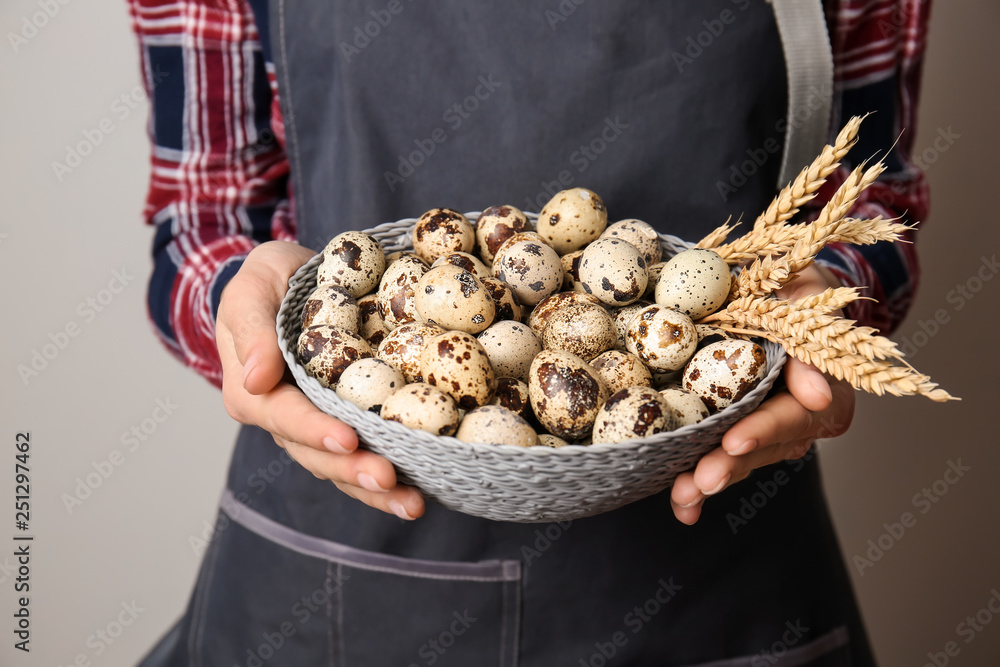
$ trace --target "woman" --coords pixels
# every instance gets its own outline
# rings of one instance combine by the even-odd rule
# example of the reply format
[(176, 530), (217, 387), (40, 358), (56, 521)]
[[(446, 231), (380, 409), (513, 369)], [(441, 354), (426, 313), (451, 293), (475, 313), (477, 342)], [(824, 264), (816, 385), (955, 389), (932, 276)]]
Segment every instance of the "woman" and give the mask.
[[(925, 181), (907, 166), (927, 4), (866, 1), (826, 3), (826, 23), (819, 4), (763, 1), (506, 3), (496, 6), (465, 2), (231, 2), (130, 0), (143, 52), (153, 105), (154, 171), (146, 218), (157, 224), (156, 265), (150, 285), (150, 314), (167, 347), (221, 388), (228, 413), (243, 423), (219, 517), (188, 612), (142, 664), (547, 665), (754, 665), (761, 664), (870, 665), (873, 661), (823, 498), (812, 441), (846, 431), (853, 412), (853, 391), (801, 363), (788, 363), (783, 391), (726, 433), (723, 443), (665, 493), (603, 515), (549, 528), (487, 521), (445, 510), (397, 482), (389, 462), (360, 449), (352, 429), (315, 409), (284, 377), (273, 322), (288, 276), (338, 232), (416, 215), (438, 205), (470, 211), (501, 203), (537, 210), (558, 189), (584, 185), (602, 194), (613, 219), (637, 217), (677, 236), (696, 240), (731, 215), (757, 215), (843, 116), (879, 110), (862, 128), (860, 157), (887, 150), (903, 128), (883, 181), (869, 189), (856, 214), (924, 217)], [(899, 320), (911, 298), (917, 261), (906, 243), (891, 247), (827, 249), (820, 266), (789, 287), (800, 295), (840, 283), (866, 286), (879, 305), (862, 302), (848, 315), (887, 330)], [(760, 489), (768, 500), (747, 508), (747, 499)]]

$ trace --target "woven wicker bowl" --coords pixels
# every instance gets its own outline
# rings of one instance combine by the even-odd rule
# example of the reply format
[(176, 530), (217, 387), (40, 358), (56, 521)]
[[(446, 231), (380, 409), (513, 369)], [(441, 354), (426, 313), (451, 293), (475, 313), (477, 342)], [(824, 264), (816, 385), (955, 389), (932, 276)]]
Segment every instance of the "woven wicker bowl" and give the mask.
[[(547, 447), (522, 448), (506, 445), (468, 443), (406, 427), (396, 422), (387, 421), (344, 400), (306, 373), (295, 357), (302, 305), (316, 284), (316, 270), (322, 260), (321, 252), (292, 275), (276, 321), (279, 345), (299, 387), (319, 409), (354, 427), (363, 446), (394, 463), (399, 480), (417, 487), (428, 497), (451, 509), (487, 519), (517, 522), (546, 522), (570, 520), (606, 512), (668, 489), (678, 474), (694, 467), (699, 458), (720, 444), (723, 434), (738, 420), (756, 409), (777, 378), (786, 358), (780, 346), (765, 341), (768, 373), (762, 382), (743, 399), (700, 423), (657, 435), (616, 444), (572, 445), (556, 449)], [(367, 230), (388, 251), (411, 249), (411, 231), (416, 219), (406, 219)], [(671, 236), (660, 235), (665, 258), (693, 245)], [(474, 221), (479, 212), (465, 214)]]

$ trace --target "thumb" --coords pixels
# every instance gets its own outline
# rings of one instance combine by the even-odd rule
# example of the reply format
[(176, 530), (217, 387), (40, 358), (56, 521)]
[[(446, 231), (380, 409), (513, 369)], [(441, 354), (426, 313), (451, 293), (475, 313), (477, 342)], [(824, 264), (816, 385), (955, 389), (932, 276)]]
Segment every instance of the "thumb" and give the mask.
[(231, 345), (242, 368), (241, 384), (251, 394), (260, 394), (271, 390), (278, 384), (284, 374), (285, 364), (279, 348), (275, 326), (278, 309), (287, 289), (288, 279), (298, 268), (313, 256), (313, 251), (293, 243), (274, 241), (259, 245), (248, 255), (241, 268), (224, 289), (221, 296), (217, 320), (217, 341), (220, 346)]

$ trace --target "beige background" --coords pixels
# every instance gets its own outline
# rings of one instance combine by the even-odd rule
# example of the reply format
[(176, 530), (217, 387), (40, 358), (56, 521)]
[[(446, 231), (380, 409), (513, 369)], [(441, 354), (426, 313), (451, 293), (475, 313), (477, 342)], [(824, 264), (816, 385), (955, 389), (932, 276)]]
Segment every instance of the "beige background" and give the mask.
[[(131, 665), (182, 612), (200, 559), (192, 546), (213, 517), (235, 431), (214, 388), (181, 367), (158, 345), (146, 322), (144, 296), (151, 231), (138, 222), (147, 179), (146, 104), (142, 101), (124, 117), (115, 101), (139, 84), (136, 48), (122, 4), (116, 0), (76, 0), (64, 6), (15, 54), (6, 36), (39, 8), (34, 0), (8, 0), (0, 6), (0, 88), (3, 92), (0, 180), (5, 202), (0, 218), (0, 278), (3, 312), (14, 313), (5, 330), (2, 357), (1, 503), (11, 521), (13, 439), (18, 430), (32, 431), (32, 651), (29, 657), (11, 649), (10, 618), (15, 603), (8, 545), (0, 547), (0, 663), (7, 665), (69, 665), (81, 655), (93, 665)], [(1000, 137), (996, 127), (1000, 8), (993, 0), (952, 0), (938, 3), (932, 23), (917, 147), (927, 155), (934, 210), (919, 243), (925, 269), (920, 296), (898, 338), (924, 344), (914, 357), (915, 364), (965, 401), (943, 406), (920, 399), (862, 398), (853, 431), (823, 448), (827, 488), (846, 557), (862, 556), (905, 511), (917, 520), (871, 568), (851, 570), (877, 653), (883, 665), (924, 665), (928, 653), (956, 640), (961, 651), (950, 663), (967, 667), (995, 665), (1000, 652), (1000, 620), (971, 637), (957, 634), (959, 623), (985, 606), (994, 587), (1000, 589), (997, 463), (997, 308), (1000, 278), (976, 284), (976, 271), (1000, 248), (1000, 231), (994, 206)], [(60, 182), (51, 163), (65, 160), (66, 147), (105, 120), (114, 130)], [(16, 370), (68, 325), (79, 330), (40, 374), (24, 384)], [(959, 460), (972, 469), (923, 515), (912, 499)], [(118, 449), (121, 463), (71, 513), (62, 500)], [(133, 602), (142, 610), (110, 645), (92, 639)], [(949, 321), (928, 339), (912, 336), (940, 308)], [(130, 452), (123, 433), (144, 423), (151, 434)], [(947, 295), (961, 283), (980, 290), (960, 308)], [(158, 399), (177, 406), (161, 424), (151, 421)], [(934, 139), (949, 128), (959, 139), (935, 154)], [(105, 292), (118, 270), (128, 283), (119, 293)], [(87, 298), (106, 301), (99, 313), (87, 306)], [(0, 543), (9, 545), (12, 528), (4, 527)]]

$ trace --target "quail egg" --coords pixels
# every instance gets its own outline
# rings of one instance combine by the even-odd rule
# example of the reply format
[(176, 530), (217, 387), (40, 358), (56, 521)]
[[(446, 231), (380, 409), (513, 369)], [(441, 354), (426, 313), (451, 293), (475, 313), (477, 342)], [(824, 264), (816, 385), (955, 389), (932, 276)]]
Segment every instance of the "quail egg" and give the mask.
[(357, 231), (348, 231), (335, 236), (327, 245), (323, 252), (323, 260), (318, 269), (317, 276), (317, 284), (331, 283), (340, 285), (346, 289), (352, 297), (357, 298), (375, 289), (385, 269), (385, 255), (379, 243), (365, 233)]
[(323, 325), (336, 326), (357, 333), (359, 329), (360, 310), (358, 302), (348, 292), (343, 286), (328, 283), (319, 286), (312, 292), (303, 305), (301, 321), (301, 328), (304, 330), (316, 325)]
[(303, 331), (299, 336), (297, 348), (298, 358), (308, 373), (314, 377), (324, 386), (334, 388), (346, 368), (359, 359), (373, 356), (370, 347), (358, 334), (338, 327), (321, 325)]
[(387, 329), (391, 331), (402, 324), (417, 320), (418, 316), (415, 303), (415, 288), (420, 279), (428, 270), (427, 264), (415, 256), (405, 255), (393, 262), (383, 275), (378, 289), (377, 298), (379, 312)]
[(429, 432), (436, 435), (450, 436), (456, 432), (459, 422), (459, 413), (451, 397), (427, 383), (412, 383), (398, 389), (385, 400), (381, 410), (381, 418), (398, 422), (408, 427)]
[(483, 263), (480, 259), (469, 253), (456, 251), (449, 253), (438, 258), (433, 264), (431, 269), (446, 264), (461, 268), (473, 274), (480, 280), (493, 277), (491, 272)]
[(502, 248), (495, 260), (492, 268), (495, 276), (509, 285), (521, 304), (533, 305), (558, 290), (562, 283), (563, 277), (560, 259), (553, 248), (537, 241), (522, 241)]
[(637, 356), (617, 350), (609, 350), (602, 353), (592, 360), (590, 364), (608, 387), (609, 393), (613, 394), (619, 390), (633, 386), (652, 386), (652, 378), (650, 372)]
[(676, 428), (697, 423), (708, 417), (710, 413), (700, 398), (694, 394), (675, 386), (660, 390), (660, 394), (665, 398), (673, 413)]
[(423, 214), (414, 225), (412, 236), (413, 249), (422, 260), (429, 264), (434, 262), (437, 258), (455, 251), (471, 253), (475, 245), (475, 229), (465, 216), (457, 211), (445, 208), (435, 208)]
[(568, 351), (586, 360), (592, 359), (601, 353), (613, 347), (617, 337), (611, 317), (603, 307), (587, 304), (567, 307), (554, 313), (549, 319), (542, 336), (542, 344), (545, 349)]
[(480, 254), (484, 262), (491, 264), (494, 260), (494, 256), (504, 242), (513, 235), (528, 228), (528, 220), (524, 213), (516, 207), (510, 206), (491, 206), (482, 212), (476, 223), (476, 239)]
[(683, 388), (699, 397), (710, 411), (715, 413), (738, 401), (757, 386), (767, 373), (766, 355), (762, 347), (750, 341), (732, 339), (714, 343), (698, 351), (685, 366), (683, 377)]
[(567, 441), (557, 436), (550, 434), (540, 434), (538, 437), (538, 445), (554, 448), (558, 448), (563, 447), (569, 444)]
[(450, 330), (460, 330), (475, 334), (487, 328), (494, 321), (496, 308), (493, 298), (474, 274), (456, 266), (444, 264), (430, 270), (422, 276), (415, 288), (415, 305), (420, 319), (436, 324)]
[(645, 298), (653, 298), (655, 294), (655, 289), (659, 276), (666, 265), (666, 262), (660, 262), (647, 267), (647, 276), (648, 274), (647, 286), (643, 296)]
[(598, 411), (608, 397), (607, 388), (596, 372), (581, 358), (568, 352), (543, 350), (533, 360), (529, 373), (529, 394), (534, 414), (547, 431), (567, 440), (579, 440), (589, 435)]
[(611, 309), (609, 312), (615, 325), (617, 336), (616, 348), (623, 350), (626, 349), (626, 334), (628, 327), (637, 313), (647, 306), (652, 305), (649, 301), (641, 300), (627, 306)]
[(379, 311), (376, 293), (371, 293), (358, 299), (359, 317), (359, 326), (358, 331), (374, 351), (389, 332)]
[(471, 443), (506, 444), (522, 447), (528, 447), (536, 445), (538, 441), (535, 430), (522, 418), (504, 407), (489, 405), (470, 410), (462, 420), (455, 437), (460, 440)]
[(530, 423), (535, 419), (531, 409), (527, 384), (513, 377), (499, 377), (497, 381), (497, 388), (489, 403), (491, 405), (498, 405), (515, 413)]
[(624, 306), (638, 300), (646, 290), (647, 282), (646, 264), (638, 250), (628, 242), (613, 238), (603, 238), (595, 241), (585, 248), (579, 264), (579, 275), (584, 291), (595, 296), (608, 306)]
[(436, 325), (423, 322), (412, 322), (400, 326), (388, 334), (379, 346), (376, 354), (377, 358), (382, 359), (396, 368), (403, 374), (407, 382), (418, 382), (422, 381), (420, 366), (420, 356), (425, 346), (432, 338), (445, 332), (443, 328)]
[(580, 263), (584, 250), (577, 250), (561, 256), (561, 261), (564, 277), (561, 289), (565, 291), (584, 291), (579, 272)]
[(693, 323), (687, 315), (665, 307), (654, 304), (643, 309), (634, 317), (628, 328), (626, 335), (626, 349), (637, 356), (652, 369), (672, 371), (681, 369), (694, 353), (697, 346), (697, 334)]
[(496, 305), (496, 314), (495, 321), (508, 320), (520, 320), (522, 315), (522, 308), (510, 286), (498, 278), (486, 278), (481, 281), (483, 285), (493, 299)]
[(406, 384), (404, 376), (395, 368), (383, 360), (372, 358), (363, 358), (354, 362), (342, 373), (336, 388), (337, 396), (352, 403), (361, 409), (379, 414), (387, 397)]
[(704, 249), (690, 249), (676, 255), (666, 263), (656, 282), (655, 295), (656, 303), (685, 313), (693, 320), (698, 320), (716, 311), (725, 301), (729, 294), (732, 280), (729, 266), (715, 251)]
[(575, 305), (590, 305), (601, 306), (600, 300), (595, 297), (584, 292), (560, 292), (549, 296), (537, 303), (528, 318), (528, 325), (537, 336), (541, 337), (550, 319), (556, 312)]
[(648, 387), (634, 386), (618, 391), (610, 396), (597, 415), (593, 429), (593, 443), (615, 443), (637, 438), (645, 437), (675, 429), (673, 412), (665, 399), (655, 390)]
[(603, 233), (602, 238), (614, 237), (630, 243), (642, 254), (647, 267), (660, 262), (662, 254), (662, 249), (659, 237), (655, 229), (646, 222), (635, 219), (626, 219), (609, 225)]
[(437, 387), (452, 397), (460, 408), (470, 410), (487, 404), (495, 391), (497, 383), (495, 374), (485, 350), (476, 338), (467, 332), (457, 331), (448, 331), (431, 339), (424, 348), (420, 357), (421, 372), (425, 382)]
[(596, 193), (584, 188), (572, 188), (558, 193), (543, 207), (538, 219), (536, 227), (539, 234), (548, 241), (559, 254), (565, 254), (582, 248), (588, 243), (598, 238), (607, 226), (607, 211), (602, 200)]
[(495, 372), (498, 377), (513, 377), (527, 382), (529, 368), (534, 357), (542, 348), (541, 343), (528, 326), (512, 320), (503, 320), (495, 323), (478, 335), (478, 340), (483, 347)]

